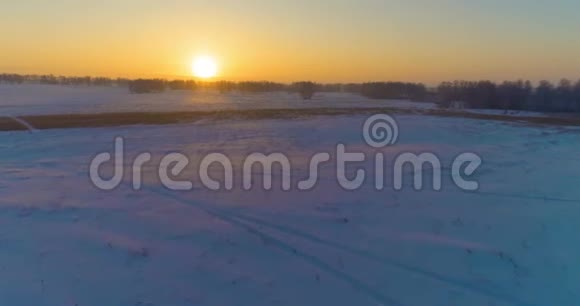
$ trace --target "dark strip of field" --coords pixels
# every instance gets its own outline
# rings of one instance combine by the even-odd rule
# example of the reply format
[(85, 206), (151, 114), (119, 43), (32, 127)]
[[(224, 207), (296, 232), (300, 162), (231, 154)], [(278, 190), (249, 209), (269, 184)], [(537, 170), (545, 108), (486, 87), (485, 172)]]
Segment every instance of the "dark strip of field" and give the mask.
[[(318, 116), (363, 115), (382, 113), (394, 115), (401, 114), (427, 115), (436, 116), (491, 120), (549, 125), (580, 126), (580, 117), (519, 117), (507, 115), (485, 114), (436, 109), (409, 109), (382, 107), (372, 108), (318, 108), (296, 109), (257, 109), (235, 110), (172, 112), (136, 112), (114, 113), (79, 114), (37, 115), (20, 116), (19, 119), (26, 122), (36, 129), (88, 128), (133, 125), (158, 125), (196, 122), (200, 120), (236, 120), (283, 119), (304, 118)], [(0, 117), (0, 131), (7, 131), (28, 130), (25, 125), (12, 118), (6, 117)]]

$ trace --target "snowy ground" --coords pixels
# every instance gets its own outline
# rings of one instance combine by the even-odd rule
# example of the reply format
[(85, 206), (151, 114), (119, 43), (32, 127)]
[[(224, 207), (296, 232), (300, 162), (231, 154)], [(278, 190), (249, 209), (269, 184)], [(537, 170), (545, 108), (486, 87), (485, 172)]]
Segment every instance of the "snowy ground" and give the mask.
[[(433, 305), (577, 305), (580, 300), (580, 247), (574, 240), (580, 230), (580, 156), (579, 129), (533, 127), (478, 120), (399, 115), (400, 135), (398, 144), (383, 150), (387, 162), (402, 151), (435, 152), (446, 162), (462, 151), (478, 152), (485, 161), (476, 174), (482, 188), (473, 194), (461, 191), (446, 179), (442, 191), (386, 190), (374, 191), (372, 178), (358, 191), (343, 191), (337, 184), (332, 165), (324, 166), (318, 186), (313, 191), (242, 191), (238, 176), (233, 192), (206, 191), (194, 178), (195, 190), (179, 192), (166, 190), (157, 181), (155, 162), (146, 169), (144, 190), (132, 191), (129, 175), (116, 191), (99, 191), (88, 181), (88, 162), (98, 152), (111, 151), (114, 136), (125, 136), (128, 158), (149, 150), (157, 160), (164, 153), (179, 151), (194, 159), (214, 151), (229, 155), (239, 170), (241, 159), (249, 152), (286, 152), (291, 158), (296, 177), (305, 177), (310, 154), (332, 150), (337, 142), (346, 143), (348, 151), (361, 150), (371, 156), (377, 151), (365, 145), (359, 133), (365, 117), (353, 116), (289, 120), (235, 121), (179, 125), (0, 133), (0, 305), (21, 306), (38, 305), (122, 305)], [(193, 179), (196, 168), (190, 165), (187, 175)], [(370, 172), (371, 162), (363, 164)]]
[(47, 114), (90, 113), (152, 111), (184, 111), (207, 110), (236, 109), (279, 108), (343, 107), (375, 107), (380, 106), (414, 108), (431, 108), (435, 106), (431, 103), (419, 103), (402, 100), (374, 100), (365, 98), (358, 95), (343, 93), (317, 93), (311, 101), (304, 101), (298, 94), (281, 92), (250, 94), (209, 92), (197, 91), (168, 91), (156, 94), (130, 94), (127, 88), (41, 85), (30, 84), (14, 85), (0, 84), (0, 115), (9, 115), (13, 116)]
[[(311, 108), (330, 107), (341, 108), (364, 107), (382, 107), (414, 109), (432, 109), (437, 107), (434, 103), (420, 102), (414, 102), (406, 100), (383, 100), (369, 99), (359, 95), (347, 93), (317, 93), (312, 100), (304, 101), (297, 93), (275, 92), (251, 94), (237, 93), (222, 94), (214, 91), (170, 91), (154, 94), (130, 94), (127, 88), (109, 87), (64, 86), (31, 84), (14, 85), (0, 84), (0, 117), (5, 116), (39, 115), (52, 114), (86, 114), (120, 112), (146, 112), (216, 110), (301, 108)], [(545, 117), (551, 114), (528, 111), (510, 110), (472, 109), (456, 110), (471, 113), (494, 115), (506, 115), (514, 117)], [(552, 114), (552, 116), (562, 116), (562, 114)]]

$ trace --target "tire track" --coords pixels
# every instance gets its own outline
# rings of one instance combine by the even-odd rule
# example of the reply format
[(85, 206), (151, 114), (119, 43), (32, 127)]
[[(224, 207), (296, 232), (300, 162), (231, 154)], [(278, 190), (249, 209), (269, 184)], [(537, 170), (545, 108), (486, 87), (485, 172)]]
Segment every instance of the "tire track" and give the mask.
[(263, 240), (269, 242), (269, 244), (286, 253), (299, 258), (334, 277), (346, 282), (358, 291), (365, 294), (377, 302), (381, 305), (405, 306), (405, 304), (385, 295), (361, 281), (348, 274), (333, 267), (314, 255), (309, 254), (275, 237), (257, 229), (257, 228), (242, 221), (228, 212), (208, 208), (202, 205), (186, 201), (180, 198), (154, 189), (145, 188), (158, 195), (175, 200), (200, 209), (209, 214), (237, 227), (241, 228)]
[[(323, 270), (341, 278), (357, 288), (373, 297), (380, 302), (386, 302), (385, 298), (379, 299), (376, 291), (356, 280), (349, 275), (341, 271), (337, 270), (325, 263), (315, 256), (304, 253), (282, 241), (257, 229), (249, 224), (262, 226), (279, 232), (283, 234), (303, 239), (315, 244), (329, 247), (364, 258), (382, 265), (397, 268), (406, 272), (415, 274), (475, 293), (514, 305), (529, 306), (539, 306), (534, 304), (526, 302), (506, 293), (493, 290), (483, 287), (479, 287), (464, 281), (446, 276), (435, 272), (422, 269), (417, 267), (362, 251), (347, 245), (332, 241), (326, 240), (311, 234), (293, 228), (275, 224), (254, 217), (217, 208), (208, 208), (198, 203), (182, 198), (170, 193), (147, 188), (150, 191), (164, 197), (170, 198), (186, 205), (196, 207), (231, 224), (241, 227), (255, 235), (261, 238), (274, 243), (281, 249), (294, 255), (298, 255), (310, 263)], [(388, 299), (389, 303), (393, 305), (401, 305), (392, 299)]]
[(393, 267), (447, 284), (476, 293), (515, 305), (538, 306), (536, 305), (527, 303), (512, 296), (505, 293), (495, 291), (485, 288), (475, 286), (466, 282), (413, 266), (362, 251), (347, 245), (332, 241), (323, 239), (308, 233), (293, 228), (275, 224), (256, 218), (245, 215), (238, 214), (236, 218), (240, 218), (259, 225), (273, 229), (291, 236), (299, 237), (317, 244), (334, 248), (369, 260), (383, 265)]

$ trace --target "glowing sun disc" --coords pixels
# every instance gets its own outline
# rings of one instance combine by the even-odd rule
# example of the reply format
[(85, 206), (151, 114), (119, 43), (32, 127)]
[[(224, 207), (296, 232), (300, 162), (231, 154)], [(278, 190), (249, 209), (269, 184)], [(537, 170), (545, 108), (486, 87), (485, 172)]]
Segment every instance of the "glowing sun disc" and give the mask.
[(201, 56), (194, 59), (192, 63), (192, 73), (195, 77), (204, 78), (209, 78), (213, 77), (217, 75), (217, 64), (215, 60), (211, 57), (207, 56)]

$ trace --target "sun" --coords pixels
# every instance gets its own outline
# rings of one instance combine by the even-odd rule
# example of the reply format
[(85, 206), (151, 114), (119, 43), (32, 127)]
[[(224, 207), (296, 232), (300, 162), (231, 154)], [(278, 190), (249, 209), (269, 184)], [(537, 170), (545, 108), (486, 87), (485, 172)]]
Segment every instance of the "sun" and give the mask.
[(195, 58), (192, 62), (191, 70), (192, 68), (192, 74), (196, 77), (203, 78), (205, 79), (215, 77), (217, 73), (218, 68), (217, 63), (213, 57), (209, 56), (200, 56)]

